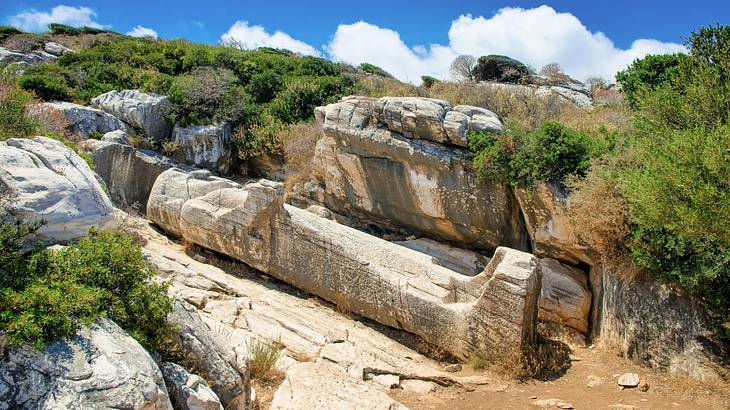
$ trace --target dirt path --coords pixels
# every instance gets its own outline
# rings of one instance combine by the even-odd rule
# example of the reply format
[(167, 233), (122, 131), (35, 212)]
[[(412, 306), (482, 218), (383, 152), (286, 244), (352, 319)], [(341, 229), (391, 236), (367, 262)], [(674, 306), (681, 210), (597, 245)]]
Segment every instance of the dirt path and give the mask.
[[(427, 395), (418, 395), (398, 390), (391, 391), (392, 397), (412, 409), (522, 409), (537, 408), (530, 403), (541, 399), (559, 399), (571, 405), (576, 409), (711, 409), (730, 409), (730, 384), (701, 383), (683, 378), (676, 378), (637, 366), (625, 359), (599, 349), (579, 348), (574, 350), (573, 357), (577, 359), (563, 377), (553, 381), (507, 382), (466, 389), (441, 388)], [(618, 375), (631, 371), (640, 375), (642, 383), (647, 381), (649, 388), (645, 393), (638, 388), (622, 390), (617, 384)], [(589, 376), (598, 376), (604, 383), (594, 387), (588, 387)], [(476, 372), (466, 368), (462, 373), (466, 375)], [(555, 405), (548, 408), (560, 408)]]

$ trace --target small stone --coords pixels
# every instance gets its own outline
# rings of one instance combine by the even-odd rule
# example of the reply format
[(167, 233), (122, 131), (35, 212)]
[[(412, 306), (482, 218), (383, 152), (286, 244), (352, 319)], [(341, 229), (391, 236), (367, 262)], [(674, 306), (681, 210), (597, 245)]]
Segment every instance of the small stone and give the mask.
[(589, 375), (587, 378), (587, 387), (592, 388), (602, 385), (605, 381), (600, 377), (593, 375)]
[(460, 372), (462, 369), (462, 365), (458, 364), (451, 364), (447, 366), (443, 369), (447, 372), (452, 373)]
[(400, 380), (399, 376), (390, 374), (383, 374), (381, 375), (373, 375), (372, 380), (379, 384), (380, 384), (389, 389), (397, 388), (400, 384)]
[(533, 400), (538, 398), (538, 396), (534, 395), (529, 397), (531, 398), (529, 399), (532, 399)]
[(644, 382), (639, 385), (639, 389), (643, 392), (644, 392), (648, 391), (650, 386), (647, 382)]
[(621, 404), (613, 404), (615, 405), (611, 405), (610, 409), (613, 410), (637, 410), (639, 409), (637, 406)]
[(560, 399), (543, 399), (534, 401), (531, 403), (533, 406), (547, 408), (555, 407), (563, 409), (573, 409), (572, 404), (566, 402)]
[(420, 395), (424, 395), (435, 391), (437, 387), (436, 383), (426, 381), (418, 380), (403, 380), (400, 384), (404, 391), (408, 391)]
[(639, 375), (635, 373), (625, 373), (619, 377), (618, 381), (618, 385), (627, 388), (631, 388), (635, 387), (639, 385), (640, 379)]
[(206, 263), (208, 262), (207, 258), (199, 254), (197, 254), (193, 256), (193, 259), (198, 262), (202, 263)]

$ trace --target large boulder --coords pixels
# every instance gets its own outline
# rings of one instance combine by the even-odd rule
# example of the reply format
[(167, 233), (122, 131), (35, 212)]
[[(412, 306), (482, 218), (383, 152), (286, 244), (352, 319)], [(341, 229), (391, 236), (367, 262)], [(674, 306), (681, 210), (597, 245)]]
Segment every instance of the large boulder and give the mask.
[(47, 53), (58, 57), (65, 54), (73, 52), (73, 50), (58, 43), (54, 42), (45, 42), (44, 45), (44, 49)]
[(92, 106), (96, 107), (121, 119), (135, 128), (141, 130), (147, 138), (157, 141), (161, 141), (169, 138), (172, 127), (166, 117), (171, 107), (171, 103), (168, 97), (155, 94), (142, 92), (135, 90), (128, 90), (118, 91), (114, 90), (98, 96), (91, 101)]
[(28, 112), (30, 116), (40, 122), (45, 128), (55, 132), (62, 133), (72, 132), (86, 138), (91, 134), (104, 134), (112, 131), (121, 130), (126, 132), (130, 132), (129, 128), (126, 124), (116, 117), (97, 109), (67, 102), (58, 101), (54, 102), (46, 102), (31, 106)]
[(3, 47), (0, 47), (0, 67), (4, 67), (14, 63), (20, 63), (30, 65), (53, 62), (56, 58), (56, 56), (43, 51), (36, 51), (28, 53), (24, 53), (13, 51)]
[(586, 334), (588, 330), (588, 317), (590, 312), (592, 297), (591, 292), (588, 288), (587, 274), (576, 268), (565, 265), (552, 258), (542, 258), (540, 262), (542, 277), (542, 286), (539, 304), (539, 320), (551, 322), (570, 327), (581, 333)]
[(489, 258), (480, 254), (469, 250), (458, 248), (426, 238), (415, 239), (395, 242), (400, 245), (431, 256), (434, 263), (459, 273), (469, 276), (473, 276), (481, 273), (489, 261)]
[(144, 213), (153, 186), (158, 176), (168, 169), (176, 166), (175, 162), (168, 158), (152, 151), (137, 149), (131, 146), (104, 141), (86, 140), (82, 146), (90, 152), (97, 173), (106, 184), (112, 201), (119, 207), (132, 207)]
[[(437, 100), (419, 99), (412, 100), (387, 98), (379, 100), (365, 97), (352, 97), (316, 110), (317, 119), (323, 126), (325, 136), (317, 142), (314, 163), (315, 172), (324, 188), (324, 201), (328, 208), (338, 213), (357, 216), (383, 224), (394, 224), (433, 238), (450, 240), (472, 248), (492, 250), (499, 246), (509, 246), (519, 249), (527, 249), (527, 235), (520, 221), (519, 209), (510, 189), (505, 184), (479, 184), (471, 164), (469, 151), (454, 145), (445, 145), (433, 142), (448, 135), (437, 118), (449, 118), (451, 111), (469, 117), (462, 129), (471, 130), (473, 122), (488, 123), (489, 117), (480, 109), (463, 107), (452, 110), (448, 104)], [(400, 115), (384, 113), (389, 106)], [(418, 109), (423, 106), (430, 107), (425, 113)], [(395, 130), (409, 132), (410, 137)]]
[(94, 324), (81, 329), (73, 339), (51, 343), (41, 352), (29, 346), (18, 347), (6, 346), (4, 355), (0, 355), (0, 409), (86, 409), (109, 408), (140, 409), (172, 409), (161, 373), (154, 361), (141, 345), (110, 320), (102, 318)]
[(41, 220), (45, 222), (36, 233), (39, 240), (50, 243), (71, 241), (84, 237), (90, 227), (111, 228), (115, 226), (114, 210), (111, 202), (88, 164), (72, 150), (59, 141), (43, 137), (38, 137), (31, 139), (10, 139), (0, 143), (0, 190), (5, 190), (13, 199), (10, 204), (12, 211), (20, 217), (33, 220)]
[(203, 379), (196, 375), (190, 374), (182, 367), (174, 363), (166, 362), (161, 365), (160, 369), (169, 392), (172, 403), (175, 409), (180, 410), (224, 410), (217, 396)]
[(229, 141), (231, 133), (231, 125), (228, 123), (222, 123), (213, 125), (182, 127), (175, 126), (173, 131), (172, 140), (177, 146), (177, 154), (180, 160), (188, 164), (203, 168), (226, 173), (230, 156)]

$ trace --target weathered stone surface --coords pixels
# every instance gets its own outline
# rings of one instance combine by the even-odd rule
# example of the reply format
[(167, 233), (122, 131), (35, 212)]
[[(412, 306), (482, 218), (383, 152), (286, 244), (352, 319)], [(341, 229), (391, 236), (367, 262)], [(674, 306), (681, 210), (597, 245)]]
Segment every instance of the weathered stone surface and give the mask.
[(0, 67), (4, 67), (14, 63), (21, 63), (29, 65), (33, 65), (55, 61), (56, 56), (42, 51), (37, 51), (29, 53), (23, 53), (14, 51), (1, 47), (0, 48)]
[(10, 206), (20, 217), (32, 220), (44, 220), (45, 224), (37, 230), (37, 239), (50, 243), (71, 241), (84, 237), (90, 227), (111, 228), (115, 226), (114, 211), (110, 201), (87, 163), (72, 150), (59, 141), (43, 137), (38, 137), (31, 139), (9, 139), (0, 143), (0, 189), (7, 190), (12, 199)]
[(168, 97), (155, 94), (142, 92), (135, 90), (126, 90), (118, 91), (114, 90), (92, 99), (92, 105), (121, 119), (132, 126), (142, 131), (146, 137), (157, 141), (161, 141), (169, 137), (172, 129), (171, 125), (165, 116), (171, 107), (171, 103)]
[(112, 201), (119, 207), (132, 207), (144, 212), (153, 186), (158, 176), (176, 165), (174, 161), (152, 151), (136, 149), (129, 145), (125, 145), (103, 141), (93, 141), (89, 140), (84, 143), (84, 148), (90, 151), (97, 174), (101, 177), (108, 189)]
[(227, 123), (201, 126), (181, 127), (175, 126), (172, 137), (172, 141), (178, 146), (178, 150), (177, 154), (183, 162), (199, 167), (221, 172), (226, 172), (228, 167), (228, 161), (230, 158), (230, 151), (228, 147), (231, 131), (231, 126)]
[(0, 359), (0, 409), (85, 409), (108, 408), (141, 409), (172, 409), (161, 374), (156, 364), (141, 345), (108, 319), (101, 319), (96, 323), (80, 330), (73, 339), (51, 343), (44, 351), (38, 351), (30, 347), (9, 347)]
[[(173, 223), (151, 216), (153, 196), (148, 206), (148, 217), (166, 229), (178, 230), (186, 240), (228, 255), (308, 292), (337, 303), (347, 303), (347, 309), (389, 326), (412, 332), (464, 359), (476, 352), (507, 352), (521, 349), (533, 342), (537, 312), (537, 300), (540, 287), (540, 272), (537, 259), (529, 254), (506, 248), (498, 248), (495, 255), (482, 273), (473, 277), (467, 277), (434, 264), (429, 256), (382, 240), (304, 211), (281, 203), (282, 185), (262, 180), (243, 188), (218, 189), (200, 197), (185, 200), (180, 209), (178, 219), (166, 218)], [(163, 173), (153, 190), (164, 190), (168, 180)], [(170, 170), (168, 177), (185, 181), (185, 175), (173, 176)], [(188, 192), (182, 192), (182, 199), (190, 197)]]
[(155, 180), (147, 202), (147, 215), (150, 220), (163, 227), (169, 232), (178, 236), (182, 236), (182, 231), (180, 225), (180, 211), (186, 200), (225, 188), (241, 187), (240, 185), (230, 180), (214, 177), (209, 171), (201, 170), (190, 172), (180, 169), (171, 169), (161, 174)]
[(572, 264), (586, 263), (592, 265), (594, 260), (590, 248), (578, 239), (570, 221), (567, 211), (567, 192), (562, 187), (552, 183), (541, 183), (532, 189), (516, 188), (515, 195), (521, 209), (532, 244), (533, 253), (538, 256), (554, 258)]
[(87, 137), (93, 133), (99, 133), (104, 134), (108, 132), (119, 130), (130, 132), (129, 127), (116, 117), (97, 109), (67, 102), (58, 101), (41, 103), (30, 107), (29, 111), (29, 115), (43, 124), (49, 130), (60, 133), (73, 132), (83, 137)]
[(106, 133), (102, 136), (101, 141), (118, 143), (125, 145), (129, 145), (129, 134), (123, 130), (117, 130)]
[(209, 328), (203, 321), (195, 308), (186, 302), (178, 300), (174, 303), (173, 311), (168, 319), (179, 326), (179, 331), (175, 339), (176, 343), (204, 378), (210, 382), (212, 388), (227, 408), (246, 409), (250, 406), (250, 374), (246, 371), (242, 374), (231, 366), (224, 358), (213, 337)]
[(45, 52), (54, 56), (59, 56), (63, 55), (67, 53), (73, 52), (73, 50), (58, 43), (54, 42), (46, 42), (44, 45)]
[(619, 378), (617, 382), (619, 386), (632, 388), (638, 386), (640, 381), (639, 375), (635, 373), (623, 373)]
[(566, 82), (558, 85), (553, 85), (549, 83), (539, 84), (519, 84), (488, 82), (480, 82), (477, 87), (498, 92), (505, 92), (525, 96), (522, 98), (549, 97), (554, 97), (563, 102), (574, 105), (579, 108), (590, 110), (593, 106), (593, 97), (583, 84)]
[(464, 249), (454, 247), (426, 238), (418, 238), (418, 239), (395, 242), (397, 244), (422, 253), (432, 256), (433, 263), (464, 275), (473, 276), (481, 273), (489, 261), (489, 258), (478, 253)]
[[(427, 130), (438, 129), (434, 122), (434, 117), (415, 118), (412, 125), (405, 125), (392, 114), (388, 121), (398, 130), (410, 130), (417, 139), (407, 138), (377, 122), (381, 100), (362, 97), (353, 97), (316, 109), (326, 136), (318, 141), (315, 156), (315, 171), (324, 187), (326, 206), (337, 213), (354, 216), (361, 212), (370, 219), (384, 223), (394, 223), (432, 237), (445, 239), (475, 248), (492, 250), (498, 246), (509, 246), (519, 249), (526, 249), (527, 236), (520, 222), (518, 206), (507, 186), (478, 184), (466, 149), (439, 144), (423, 139)], [(430, 107), (439, 112), (446, 103), (426, 100)]]
[(275, 393), (270, 410), (295, 410), (366, 409), (399, 410), (408, 409), (395, 401), (386, 394), (384, 390), (366, 382), (352, 378), (340, 367), (334, 364), (324, 361), (317, 363), (302, 363), (294, 365), (288, 369), (285, 380)]
[(682, 291), (650, 280), (638, 280), (626, 282), (610, 271), (602, 270), (602, 296), (600, 306), (599, 323), (594, 325), (600, 330), (599, 339), (601, 344), (622, 353), (637, 363), (667, 371), (672, 374), (691, 377), (700, 380), (718, 380), (730, 374), (730, 347), (727, 342), (717, 338), (712, 331), (713, 327), (701, 304)]
[(539, 319), (552, 322), (570, 327), (585, 334), (588, 330), (588, 317), (591, 305), (591, 293), (588, 287), (586, 273), (578, 269), (562, 264), (555, 259), (544, 258), (539, 261), (542, 273), (542, 288), (539, 303)]
[(190, 374), (182, 367), (173, 363), (168, 362), (161, 365), (160, 369), (168, 390), (171, 401), (175, 409), (180, 410), (224, 410), (217, 396), (203, 379), (196, 375)]

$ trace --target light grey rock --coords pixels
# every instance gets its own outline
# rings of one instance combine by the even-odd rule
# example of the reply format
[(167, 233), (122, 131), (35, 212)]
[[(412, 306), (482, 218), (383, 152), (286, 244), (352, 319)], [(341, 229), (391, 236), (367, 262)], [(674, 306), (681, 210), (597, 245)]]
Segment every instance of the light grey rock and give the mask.
[(210, 329), (202, 319), (193, 306), (184, 301), (176, 300), (173, 307), (173, 311), (168, 319), (179, 326), (179, 331), (174, 341), (189, 359), (193, 367), (199, 371), (201, 376), (208, 380), (212, 389), (218, 396), (225, 408), (246, 409), (250, 408), (250, 374), (246, 371), (242, 374), (231, 366), (224, 358), (224, 354), (218, 347)]
[[(482, 184), (477, 182), (468, 150), (452, 145), (437, 144), (422, 137), (442, 125), (436, 125), (438, 115), (420, 117), (421, 111), (411, 111), (421, 106), (421, 100), (398, 117), (391, 113), (387, 120), (397, 130), (410, 130), (416, 138), (408, 138), (376, 121), (382, 114), (378, 110), (383, 101), (365, 97), (351, 97), (318, 109), (325, 135), (316, 145), (314, 168), (324, 190), (324, 204), (330, 209), (340, 214), (354, 216), (383, 225), (394, 224), (398, 228), (404, 227), (435, 239), (444, 239), (473, 248), (492, 251), (498, 246), (508, 246), (518, 249), (527, 249), (527, 235), (520, 221), (518, 206), (509, 188), (500, 184)], [(444, 113), (451, 109), (446, 103), (424, 100), (431, 112)], [(416, 115), (415, 119), (407, 120), (417, 125), (403, 125), (404, 118)], [(464, 115), (482, 111), (463, 108)], [(393, 107), (410, 107), (405, 103)]]
[(4, 67), (14, 63), (23, 63), (30, 66), (45, 63), (53, 62), (57, 57), (53, 55), (42, 51), (36, 51), (29, 53), (24, 53), (13, 51), (3, 47), (0, 47), (0, 67)]
[(589, 375), (587, 378), (587, 387), (592, 388), (597, 387), (603, 384), (604, 384), (604, 381), (601, 377), (593, 375)]
[(121, 119), (128, 124), (142, 131), (147, 138), (157, 141), (162, 141), (170, 137), (172, 126), (166, 117), (171, 107), (171, 103), (168, 97), (155, 94), (142, 92), (135, 90), (126, 90), (118, 91), (114, 90), (99, 96), (91, 100), (92, 106), (96, 107)]
[(536, 407), (547, 408), (574, 409), (573, 405), (561, 399), (552, 398), (550, 399), (541, 399), (531, 402), (531, 405)]
[(81, 329), (73, 339), (51, 343), (42, 352), (29, 347), (7, 347), (4, 355), (0, 356), (0, 409), (82, 409), (115, 408), (152, 410), (172, 409), (161, 373), (154, 361), (141, 345), (110, 320), (102, 318), (94, 324)]
[[(263, 180), (243, 187), (213, 190), (203, 196), (191, 198), (188, 190), (168, 189), (190, 179), (171, 170), (159, 177), (152, 191), (166, 191), (167, 197), (150, 197), (147, 216), (164, 229), (176, 231), (186, 240), (233, 257), (296, 287), (336, 303), (346, 303), (349, 310), (389, 326), (410, 331), (464, 359), (476, 352), (519, 352), (534, 342), (540, 281), (539, 261), (530, 254), (506, 248), (499, 248), (481, 275), (468, 277), (434, 264), (429, 256), (382, 240), (300, 209), (282, 203), (283, 188), (281, 184)], [(176, 206), (162, 205), (169, 214), (181, 203), (178, 217), (158, 218), (150, 212), (159, 207), (152, 202), (170, 202), (173, 191), (179, 194)]]
[(74, 52), (73, 50), (58, 43), (54, 42), (46, 42), (44, 45), (45, 52), (58, 57), (67, 53)]
[(555, 259), (544, 258), (539, 261), (542, 273), (542, 288), (539, 303), (540, 310), (538, 316), (540, 320), (552, 322), (570, 327), (584, 334), (588, 332), (588, 317), (591, 306), (591, 292), (588, 288), (586, 273), (578, 269), (562, 264)]
[(635, 373), (623, 373), (619, 378), (617, 382), (619, 386), (631, 388), (639, 386), (640, 379), (639, 375)]
[(129, 135), (126, 131), (122, 130), (117, 130), (106, 133), (102, 136), (101, 141), (117, 143), (125, 145), (129, 145)]
[(489, 261), (487, 257), (472, 251), (451, 246), (426, 238), (418, 238), (418, 239), (394, 242), (400, 245), (428, 255), (432, 256), (435, 264), (468, 276), (474, 276), (482, 272)]
[(589, 110), (593, 108), (593, 99), (590, 91), (583, 85), (576, 85), (579, 83), (570, 83), (566, 82), (554, 85), (550, 83), (538, 84), (515, 84), (509, 83), (479, 82), (478, 87), (496, 92), (502, 92), (517, 95), (523, 98), (553, 97), (565, 103), (570, 104), (582, 109)]
[(106, 185), (113, 203), (122, 208), (131, 207), (145, 213), (147, 203), (154, 184), (159, 175), (177, 164), (171, 159), (151, 151), (137, 149), (129, 145), (125, 145), (103, 141), (96, 141), (88, 140), (83, 143), (83, 148), (89, 150), (93, 160), (96, 172), (102, 179)]
[(310, 410), (353, 409), (406, 410), (405, 407), (388, 396), (381, 386), (352, 378), (340, 366), (324, 361), (317, 363), (300, 363), (289, 368), (286, 374), (286, 378), (274, 395), (270, 410)]
[(166, 384), (172, 404), (176, 410), (224, 410), (217, 396), (203, 379), (196, 375), (188, 373), (184, 368), (174, 363), (166, 362), (159, 367)]
[(104, 134), (112, 131), (121, 130), (125, 132), (130, 132), (129, 127), (120, 120), (114, 116), (97, 109), (67, 102), (57, 101), (55, 102), (46, 102), (31, 106), (28, 112), (31, 117), (43, 124), (45, 128), (55, 132), (62, 133), (73, 132), (78, 134), (83, 137), (87, 137), (92, 133), (99, 133)]
[(230, 151), (228, 145), (231, 133), (231, 125), (226, 123), (212, 125), (183, 127), (175, 126), (173, 131), (172, 140), (177, 146), (179, 156), (182, 161), (188, 164), (220, 172), (226, 172), (228, 168), (230, 157)]
[(47, 243), (70, 242), (85, 236), (90, 227), (108, 229), (116, 226), (112, 204), (88, 164), (72, 150), (59, 141), (43, 137), (38, 137), (31, 139), (9, 139), (0, 143), (0, 188), (7, 190), (12, 199), (11, 207), (21, 218), (46, 221), (36, 232), (37, 239)]

